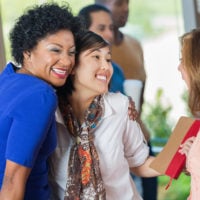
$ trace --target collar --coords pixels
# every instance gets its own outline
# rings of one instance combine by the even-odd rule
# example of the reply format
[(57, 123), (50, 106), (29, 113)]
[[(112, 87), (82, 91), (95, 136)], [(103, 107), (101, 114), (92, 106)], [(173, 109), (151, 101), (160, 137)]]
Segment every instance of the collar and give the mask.
[[(115, 113), (114, 109), (113, 109), (111, 104), (109, 100), (110, 98), (111, 96), (111, 98), (113, 97), (109, 94), (111, 93), (107, 93), (103, 95), (104, 107), (104, 112), (102, 118), (103, 119), (107, 118), (108, 117), (114, 113)], [(59, 108), (57, 107), (55, 114), (56, 118), (56, 122), (61, 124), (65, 126), (64, 121)]]
[(114, 111), (111, 104), (109, 100), (110, 98), (109, 99), (110, 93), (106, 93), (103, 95), (104, 105), (104, 113), (102, 119), (104, 119), (108, 117), (114, 113)]
[(58, 106), (55, 113), (56, 121), (56, 122), (61, 124), (65, 126), (63, 118), (60, 111), (59, 107)]

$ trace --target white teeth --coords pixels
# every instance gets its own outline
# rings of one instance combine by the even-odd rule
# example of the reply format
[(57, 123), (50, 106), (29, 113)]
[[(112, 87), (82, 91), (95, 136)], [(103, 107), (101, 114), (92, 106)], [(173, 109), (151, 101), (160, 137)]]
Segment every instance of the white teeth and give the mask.
[(97, 79), (104, 80), (106, 81), (107, 80), (106, 76), (101, 75), (97, 75)]
[(51, 69), (54, 71), (58, 74), (61, 74), (62, 75), (66, 74), (66, 70), (55, 69)]

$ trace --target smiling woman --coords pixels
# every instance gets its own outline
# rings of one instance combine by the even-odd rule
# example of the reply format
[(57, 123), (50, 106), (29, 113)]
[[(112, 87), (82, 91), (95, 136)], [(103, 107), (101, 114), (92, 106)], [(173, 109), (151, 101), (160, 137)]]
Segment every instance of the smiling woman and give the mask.
[(37, 76), (38, 77), (55, 86), (60, 86), (64, 84), (68, 75), (70, 73), (75, 61), (75, 50), (74, 37), (71, 31), (65, 30), (61, 30), (53, 34), (48, 36), (41, 40), (33, 50), (28, 50), (23, 52), (24, 58), (23, 63), (21, 67), (16, 73), (25, 73)]
[(67, 200), (74, 199), (105, 199), (109, 200), (118, 199), (135, 199), (140, 200), (142, 199), (136, 190), (135, 185), (130, 176), (130, 170), (141, 176), (155, 176), (160, 174), (148, 167), (153, 158), (149, 156), (149, 150), (139, 125), (136, 121), (129, 120), (127, 111), (129, 103), (128, 97), (118, 93), (109, 93), (108, 88), (109, 82), (113, 72), (111, 61), (110, 46), (102, 37), (90, 31), (86, 31), (77, 39), (76, 46), (77, 53), (75, 65), (69, 77), (63, 87), (58, 88), (57, 92), (59, 101), (59, 108), (56, 112), (56, 118), (58, 130), (58, 144), (55, 151), (50, 158), (50, 171), (49, 178), (52, 189), (52, 200), (63, 199)]
[(79, 21), (72, 14), (69, 7), (64, 5), (59, 7), (57, 4), (43, 4), (28, 9), (16, 22), (10, 35), (12, 54), (16, 63), (8, 63), (0, 76), (0, 125), (1, 129), (0, 142), (1, 149), (0, 154), (0, 199), (19, 200), (45, 200), (49, 199), (50, 193), (47, 176), (48, 169), (47, 160), (49, 156), (56, 146), (56, 135), (55, 112), (57, 105), (57, 98), (54, 87), (62, 86), (65, 82), (75, 62), (75, 35), (81, 28)]

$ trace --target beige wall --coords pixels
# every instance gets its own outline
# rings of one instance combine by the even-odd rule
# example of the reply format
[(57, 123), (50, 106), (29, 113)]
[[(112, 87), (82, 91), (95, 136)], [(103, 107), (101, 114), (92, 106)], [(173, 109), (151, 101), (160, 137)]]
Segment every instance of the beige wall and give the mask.
[[(1, 72), (5, 65), (6, 64), (5, 51), (4, 45), (3, 34), (2, 22), (1, 17), (1, 11), (0, 14), (0, 72)], [(1, 6), (0, 8), (1, 10)]]

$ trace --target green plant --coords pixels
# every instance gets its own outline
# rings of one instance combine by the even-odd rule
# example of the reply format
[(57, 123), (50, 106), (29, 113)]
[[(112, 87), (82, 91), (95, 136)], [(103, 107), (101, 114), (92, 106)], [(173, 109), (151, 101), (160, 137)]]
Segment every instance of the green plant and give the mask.
[(169, 177), (165, 176), (160, 176), (158, 179), (159, 184), (158, 193), (158, 200), (186, 200), (189, 194), (190, 186), (190, 176), (186, 176), (183, 172), (177, 180), (173, 180), (170, 187), (166, 190), (165, 188), (166, 186), (169, 182)]
[(163, 96), (163, 91), (162, 89), (158, 89), (156, 93), (155, 100), (153, 103), (150, 103), (146, 102), (143, 107), (144, 113), (142, 117), (143, 120), (146, 125), (150, 131), (151, 135), (156, 138), (168, 138), (171, 132), (172, 128), (169, 117), (170, 111), (172, 110), (172, 106), (168, 104), (169, 105), (164, 105), (162, 100)]
[(181, 98), (183, 101), (185, 105), (185, 108), (187, 116), (193, 117), (192, 116), (192, 115), (188, 106), (188, 91), (184, 90), (181, 96)]

